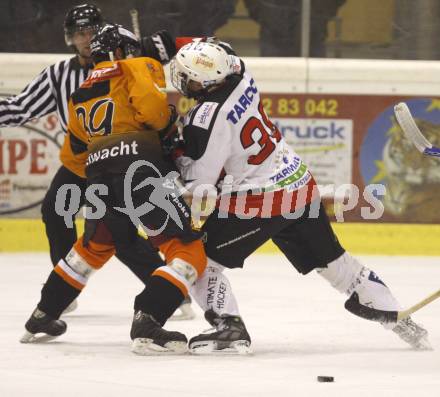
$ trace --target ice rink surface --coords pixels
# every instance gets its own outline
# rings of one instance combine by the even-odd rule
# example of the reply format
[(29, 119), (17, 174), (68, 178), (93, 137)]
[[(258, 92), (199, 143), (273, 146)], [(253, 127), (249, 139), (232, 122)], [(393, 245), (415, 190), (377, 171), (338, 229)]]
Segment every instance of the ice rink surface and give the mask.
[[(51, 269), (47, 254), (0, 254), (0, 396), (45, 396), (95, 396), (147, 397), (160, 396), (209, 396), (213, 397), (260, 396), (366, 396), (431, 397), (440, 395), (440, 301), (435, 301), (413, 317), (428, 328), (434, 351), (414, 352), (391, 331), (385, 331), (380, 325), (356, 318), (343, 309), (344, 298), (317, 275), (300, 276), (281, 255), (257, 255), (249, 259), (244, 270), (227, 271), (240, 304), (241, 311), (253, 340), (253, 356), (137, 356), (130, 352), (129, 332), (131, 323), (133, 298), (143, 287), (125, 267), (114, 259), (93, 276), (80, 298), (78, 311), (64, 317), (68, 324), (67, 333), (54, 342), (37, 345), (22, 345), (18, 341), (24, 330), (23, 325), (38, 301), (41, 287)], [(410, 306), (440, 287), (440, 257), (361, 257), (364, 263), (376, 271), (391, 288), (404, 307)], [(209, 327), (198, 309), (196, 321), (168, 322), (165, 328), (183, 331), (190, 337)], [(335, 376), (335, 383), (317, 383), (317, 375)]]

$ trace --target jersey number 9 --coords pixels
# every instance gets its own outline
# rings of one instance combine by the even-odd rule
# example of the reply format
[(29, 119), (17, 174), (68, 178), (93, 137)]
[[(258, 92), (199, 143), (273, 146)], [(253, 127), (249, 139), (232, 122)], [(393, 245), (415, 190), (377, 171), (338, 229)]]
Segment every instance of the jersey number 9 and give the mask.
[(80, 106), (75, 109), (78, 120), (81, 122), (84, 129), (90, 136), (107, 135), (112, 132), (112, 124), (114, 112), (114, 103), (110, 98), (106, 98), (97, 101), (92, 105), (89, 112), (85, 107)]

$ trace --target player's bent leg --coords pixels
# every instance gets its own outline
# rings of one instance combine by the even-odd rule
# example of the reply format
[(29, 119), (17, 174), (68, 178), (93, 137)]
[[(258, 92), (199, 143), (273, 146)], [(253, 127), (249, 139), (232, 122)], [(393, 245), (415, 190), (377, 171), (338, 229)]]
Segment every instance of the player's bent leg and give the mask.
[[(132, 224), (131, 220), (120, 214), (109, 211), (106, 215), (103, 222), (90, 222), (88, 233), (95, 233), (100, 229), (108, 229), (114, 240), (117, 258), (132, 271), (145, 286), (154, 270), (165, 265), (165, 263), (149, 239), (146, 239), (140, 236), (136, 227)], [(174, 320), (188, 320), (194, 318), (195, 314), (191, 307), (191, 301), (189, 295), (182, 303), (171, 318)], [(101, 234), (104, 234), (102, 230)]]
[(86, 225), (86, 236), (93, 235), (95, 240), (98, 236), (103, 241), (110, 240), (114, 243), (116, 252), (115, 256), (136, 275), (139, 280), (145, 285), (155, 269), (164, 264), (157, 250), (151, 243), (151, 241), (140, 236), (137, 228), (128, 217), (109, 208), (102, 220), (89, 221)]
[(187, 339), (185, 335), (179, 332), (165, 330), (163, 326), (167, 320), (186, 297), (191, 286), (206, 267), (206, 258), (202, 242), (197, 240), (184, 244), (176, 237), (160, 245), (160, 249), (164, 254), (167, 265), (160, 267), (154, 271), (145, 288), (136, 298), (134, 307), (135, 311), (130, 336), (133, 341), (132, 350), (135, 354), (146, 355), (157, 353), (167, 353), (179, 354), (187, 352)]
[(190, 291), (195, 300), (204, 312), (212, 310), (220, 316), (223, 314), (239, 315), (239, 311), (237, 302), (232, 290), (229, 280), (223, 272), (226, 268), (208, 257), (208, 264), (204, 272), (197, 280), (192, 287)]
[(229, 281), (223, 272), (224, 267), (208, 257), (208, 265), (204, 273), (196, 282), (191, 289), (191, 293), (196, 301), (205, 313), (205, 318), (213, 328), (212, 332), (207, 332), (197, 335), (190, 339), (189, 346), (191, 353), (196, 354), (225, 353), (231, 353), (246, 354), (251, 353), (251, 339), (247, 331), (244, 323), (239, 314), (238, 306)]
[[(189, 345), (191, 352), (196, 354), (217, 353), (250, 353), (251, 339), (238, 310), (238, 306), (228, 279), (223, 272), (224, 268), (239, 268), (243, 267), (245, 259), (282, 227), (285, 221), (281, 217), (274, 219), (267, 219), (257, 218), (243, 219), (231, 214), (226, 218), (218, 216), (218, 208), (207, 219), (202, 230), (207, 233), (208, 237), (205, 247), (208, 255), (208, 265), (206, 271), (197, 282), (191, 292), (194, 298), (205, 312), (205, 317), (214, 329), (213, 332), (207, 332), (197, 335), (191, 339)], [(239, 241), (239, 244), (230, 244), (231, 241)]]
[(100, 268), (114, 254), (114, 247), (107, 245), (103, 245), (90, 241), (86, 248), (83, 245), (81, 237), (75, 244), (65, 259), (61, 259), (49, 276), (41, 291), (41, 299), (31, 316), (25, 325), (26, 332), (20, 341), (23, 343), (40, 342), (49, 340), (61, 335), (66, 331), (67, 327), (66, 323), (59, 318), (69, 305), (78, 297), (82, 290), (86, 285), (89, 278), (95, 270)]
[(148, 281), (154, 270), (161, 266), (165, 265), (165, 263), (160, 256), (157, 251), (148, 240), (138, 235), (137, 234), (130, 243), (123, 244), (115, 243), (116, 252), (115, 256), (136, 275), (139, 280), (145, 285)]
[(80, 208), (84, 201), (84, 192), (86, 188), (86, 183), (85, 179), (79, 177), (63, 166), (61, 166), (56, 173), (44, 198), (41, 207), (42, 219), (45, 226), (46, 235), (48, 239), (51, 259), (54, 268), (62, 257), (63, 259), (70, 250), (77, 239), (77, 234), (75, 226), (72, 228), (68, 228), (63, 217), (57, 214), (55, 210), (55, 205), (57, 193), (61, 186), (65, 184), (73, 184), (79, 187), (81, 194), (79, 205)]
[[(364, 266), (343, 249), (333, 231), (322, 202), (319, 202), (319, 210), (318, 217), (311, 217), (306, 213), (301, 222), (293, 222), (272, 238), (275, 243), (299, 272), (306, 275), (314, 269), (336, 289), (352, 298), (359, 299), (359, 303), (376, 309), (393, 311), (398, 310), (399, 304), (383, 281), (372, 271)], [(407, 341), (413, 347), (418, 348), (426, 338), (426, 330), (409, 320), (411, 325), (401, 323), (395, 324), (393, 329), (402, 339)], [(392, 329), (393, 324), (387, 326)], [(413, 337), (408, 337), (409, 333)]]
[(399, 310), (400, 307), (397, 301), (383, 281), (372, 271), (360, 263), (357, 259), (353, 257), (347, 252), (335, 260), (329, 263), (326, 268), (318, 268), (317, 272), (331, 284), (334, 288), (340, 292), (350, 296), (355, 292), (358, 294), (360, 303), (377, 309), (391, 311)]
[[(320, 268), (316, 271), (331, 284), (334, 288), (350, 297), (354, 296), (362, 305), (373, 308), (386, 311), (399, 311), (401, 307), (398, 302), (389, 289), (376, 273), (366, 267), (348, 253), (346, 252), (335, 260), (328, 264), (326, 268)], [(391, 329), (403, 340), (416, 349), (430, 349), (430, 345), (427, 338), (428, 334), (426, 330), (421, 326), (415, 323), (410, 317), (395, 323), (382, 324), (386, 328)]]

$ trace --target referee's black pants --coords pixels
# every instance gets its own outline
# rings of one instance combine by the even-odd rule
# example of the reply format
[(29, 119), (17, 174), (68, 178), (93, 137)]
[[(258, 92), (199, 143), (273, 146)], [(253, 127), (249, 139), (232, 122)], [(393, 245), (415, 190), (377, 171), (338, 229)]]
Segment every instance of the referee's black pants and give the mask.
[[(80, 188), (81, 194), (80, 204), (79, 209), (85, 203), (85, 192), (87, 185), (86, 179), (80, 177), (70, 171), (66, 167), (61, 166), (56, 173), (44, 198), (41, 209), (42, 213), (42, 219), (45, 225), (46, 233), (49, 242), (50, 250), (50, 255), (53, 266), (56, 266), (60, 259), (64, 258), (68, 253), (77, 239), (76, 225), (72, 228), (68, 228), (65, 223), (64, 217), (57, 214), (55, 210), (55, 205), (58, 189), (65, 184), (75, 184)], [(140, 236), (139, 235), (130, 245), (116, 246), (116, 257), (122, 262), (145, 284), (154, 270), (158, 267), (164, 264), (156, 249), (152, 247), (151, 243)], [(69, 202), (70, 196), (65, 201)]]

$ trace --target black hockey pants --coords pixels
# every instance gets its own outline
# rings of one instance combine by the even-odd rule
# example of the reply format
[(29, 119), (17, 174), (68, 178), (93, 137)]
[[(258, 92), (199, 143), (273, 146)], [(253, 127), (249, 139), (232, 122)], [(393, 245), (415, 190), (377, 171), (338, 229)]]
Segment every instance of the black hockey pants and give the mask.
[[(56, 197), (58, 189), (64, 184), (75, 184), (80, 188), (81, 194), (80, 207), (83, 205), (85, 200), (86, 180), (76, 175), (63, 166), (61, 166), (54, 177), (43, 201), (41, 211), (46, 230), (46, 234), (49, 241), (51, 261), (54, 267), (58, 263), (60, 259), (65, 257), (70, 250), (77, 239), (77, 234), (76, 227), (68, 228), (65, 223), (64, 218), (56, 213), (55, 208)], [(164, 264), (157, 251), (150, 243), (150, 242), (139, 236), (130, 246), (124, 246), (116, 251), (116, 257), (122, 262), (145, 284), (149, 278), (152, 271), (156, 268)]]

